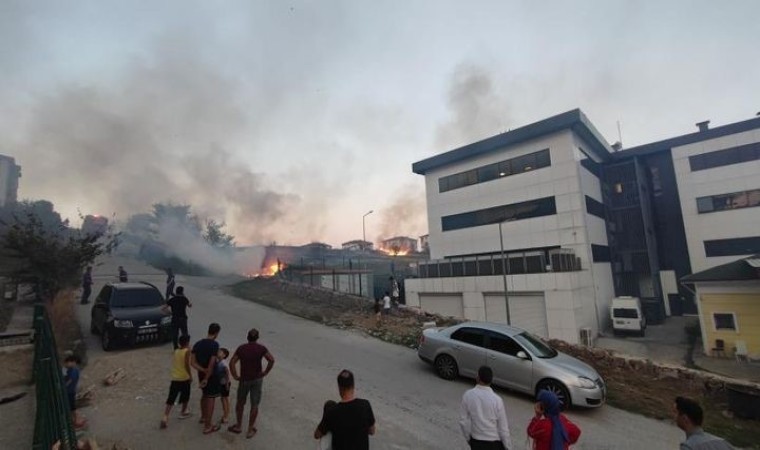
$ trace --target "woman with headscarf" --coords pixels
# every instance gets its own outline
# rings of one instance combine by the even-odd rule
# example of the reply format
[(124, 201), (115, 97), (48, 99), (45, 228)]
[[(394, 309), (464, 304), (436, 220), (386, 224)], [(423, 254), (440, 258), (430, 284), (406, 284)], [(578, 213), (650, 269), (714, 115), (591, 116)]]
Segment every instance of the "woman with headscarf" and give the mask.
[(560, 413), (561, 402), (553, 392), (546, 390), (541, 390), (538, 395), (538, 401), (535, 405), (535, 416), (531, 421), (527, 430), (528, 436), (533, 439), (533, 450), (567, 450), (569, 446), (576, 443), (581, 433), (580, 429), (574, 424), (568, 420), (566, 416)]

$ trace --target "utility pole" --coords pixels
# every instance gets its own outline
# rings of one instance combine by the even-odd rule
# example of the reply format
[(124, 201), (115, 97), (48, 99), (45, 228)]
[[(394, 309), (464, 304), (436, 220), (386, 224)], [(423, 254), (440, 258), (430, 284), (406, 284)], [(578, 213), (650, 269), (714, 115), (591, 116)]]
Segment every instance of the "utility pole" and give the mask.
[(365, 218), (369, 215), (373, 213), (373, 210), (370, 210), (370, 211), (363, 215), (362, 219), (363, 239), (362, 244), (362, 248), (363, 250), (367, 250), (366, 245), (366, 233)]
[(507, 272), (508, 262), (505, 258), (504, 245), (503, 240), (502, 223), (510, 221), (513, 219), (509, 219), (498, 223), (499, 234), (502, 264), (502, 271), (503, 283), (504, 295), (506, 310), (506, 317), (507, 325), (511, 325), (511, 321), (509, 304), (509, 300), (507, 282)]

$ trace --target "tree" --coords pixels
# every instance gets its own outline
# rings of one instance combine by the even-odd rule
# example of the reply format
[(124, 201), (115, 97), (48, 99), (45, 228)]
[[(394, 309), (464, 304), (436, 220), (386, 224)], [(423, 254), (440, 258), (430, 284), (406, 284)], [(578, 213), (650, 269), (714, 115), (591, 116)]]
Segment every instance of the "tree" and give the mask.
[(234, 240), (234, 236), (228, 234), (223, 231), (223, 228), (227, 225), (223, 222), (219, 223), (212, 219), (206, 220), (206, 226), (203, 235), (203, 239), (210, 245), (215, 248), (223, 249), (227, 249), (235, 246)]
[(52, 210), (42, 209), (47, 215), (41, 214), (39, 209), (22, 203), (10, 223), (4, 223), (5, 227), (1, 243), (6, 257), (12, 258), (15, 263), (10, 275), (21, 282), (32, 283), (36, 288), (38, 295), (47, 300), (52, 299), (62, 288), (76, 285), (84, 267), (94, 262), (97, 257), (111, 250), (116, 242), (116, 236), (110, 235), (110, 231), (106, 234), (90, 234), (69, 228), (67, 222), (62, 222), (58, 216), (58, 224), (50, 220)]

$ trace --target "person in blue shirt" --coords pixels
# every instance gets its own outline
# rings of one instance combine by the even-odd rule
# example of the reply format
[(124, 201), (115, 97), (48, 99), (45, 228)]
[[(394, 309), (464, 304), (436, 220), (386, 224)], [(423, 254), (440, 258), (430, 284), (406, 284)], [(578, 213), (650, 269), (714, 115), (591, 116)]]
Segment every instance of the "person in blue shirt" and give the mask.
[(64, 381), (72, 418), (75, 428), (80, 429), (87, 425), (83, 418), (80, 417), (76, 407), (76, 396), (80, 375), (80, 368), (79, 370), (80, 359), (74, 355), (70, 355), (65, 358), (64, 363), (66, 370)]

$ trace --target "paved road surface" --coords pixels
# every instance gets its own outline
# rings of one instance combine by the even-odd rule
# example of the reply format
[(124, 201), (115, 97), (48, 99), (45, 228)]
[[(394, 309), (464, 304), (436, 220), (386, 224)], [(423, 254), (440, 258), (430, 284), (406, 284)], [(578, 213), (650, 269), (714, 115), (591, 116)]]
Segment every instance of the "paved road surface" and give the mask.
[[(222, 325), (220, 344), (232, 349), (242, 342), (248, 329), (255, 326), (261, 330), (261, 343), (267, 346), (276, 358), (275, 368), (265, 381), (258, 435), (252, 441), (226, 432), (204, 437), (195, 423), (175, 422), (167, 431), (159, 431), (156, 427), (165, 393), (148, 398), (135, 396), (149, 403), (150, 416), (139, 420), (115, 420), (105, 404), (87, 411), (95, 435), (118, 435), (134, 449), (167, 448), (207, 449), (212, 448), (313, 449), (317, 445), (311, 436), (325, 400), (338, 398), (335, 377), (341, 368), (352, 369), (356, 376), (358, 396), (371, 400), (377, 420), (377, 434), (370, 439), (373, 450), (430, 449), (467, 449), (458, 429), (457, 414), (462, 393), (472, 385), (469, 381), (448, 382), (438, 378), (419, 360), (413, 350), (390, 344), (350, 331), (334, 329), (220, 293), (211, 279), (178, 277), (179, 284), (186, 286), (186, 292), (194, 303), (190, 320), (190, 333), (194, 338), (202, 336), (208, 323), (214, 320)], [(598, 410), (572, 411), (569, 415), (582, 429), (582, 437), (575, 449), (676, 449), (682, 434), (672, 425), (606, 406)], [(514, 444), (517, 449), (529, 448), (525, 431), (533, 411), (533, 402), (527, 397), (505, 391), (498, 391), (505, 401)], [(132, 273), (131, 280), (140, 279), (163, 283), (162, 275), (133, 261), (108, 260), (94, 273), (112, 275), (120, 262)], [(90, 358), (94, 361), (104, 356), (96, 337), (89, 337)], [(150, 377), (166, 378), (166, 367), (145, 367)], [(89, 324), (89, 307), (78, 307), (85, 331)], [(119, 405), (124, 415), (130, 414), (129, 405)], [(95, 296), (104, 277), (96, 277)], [(170, 353), (170, 347), (161, 347), (159, 351)], [(146, 349), (123, 350), (123, 352), (140, 352)]]

